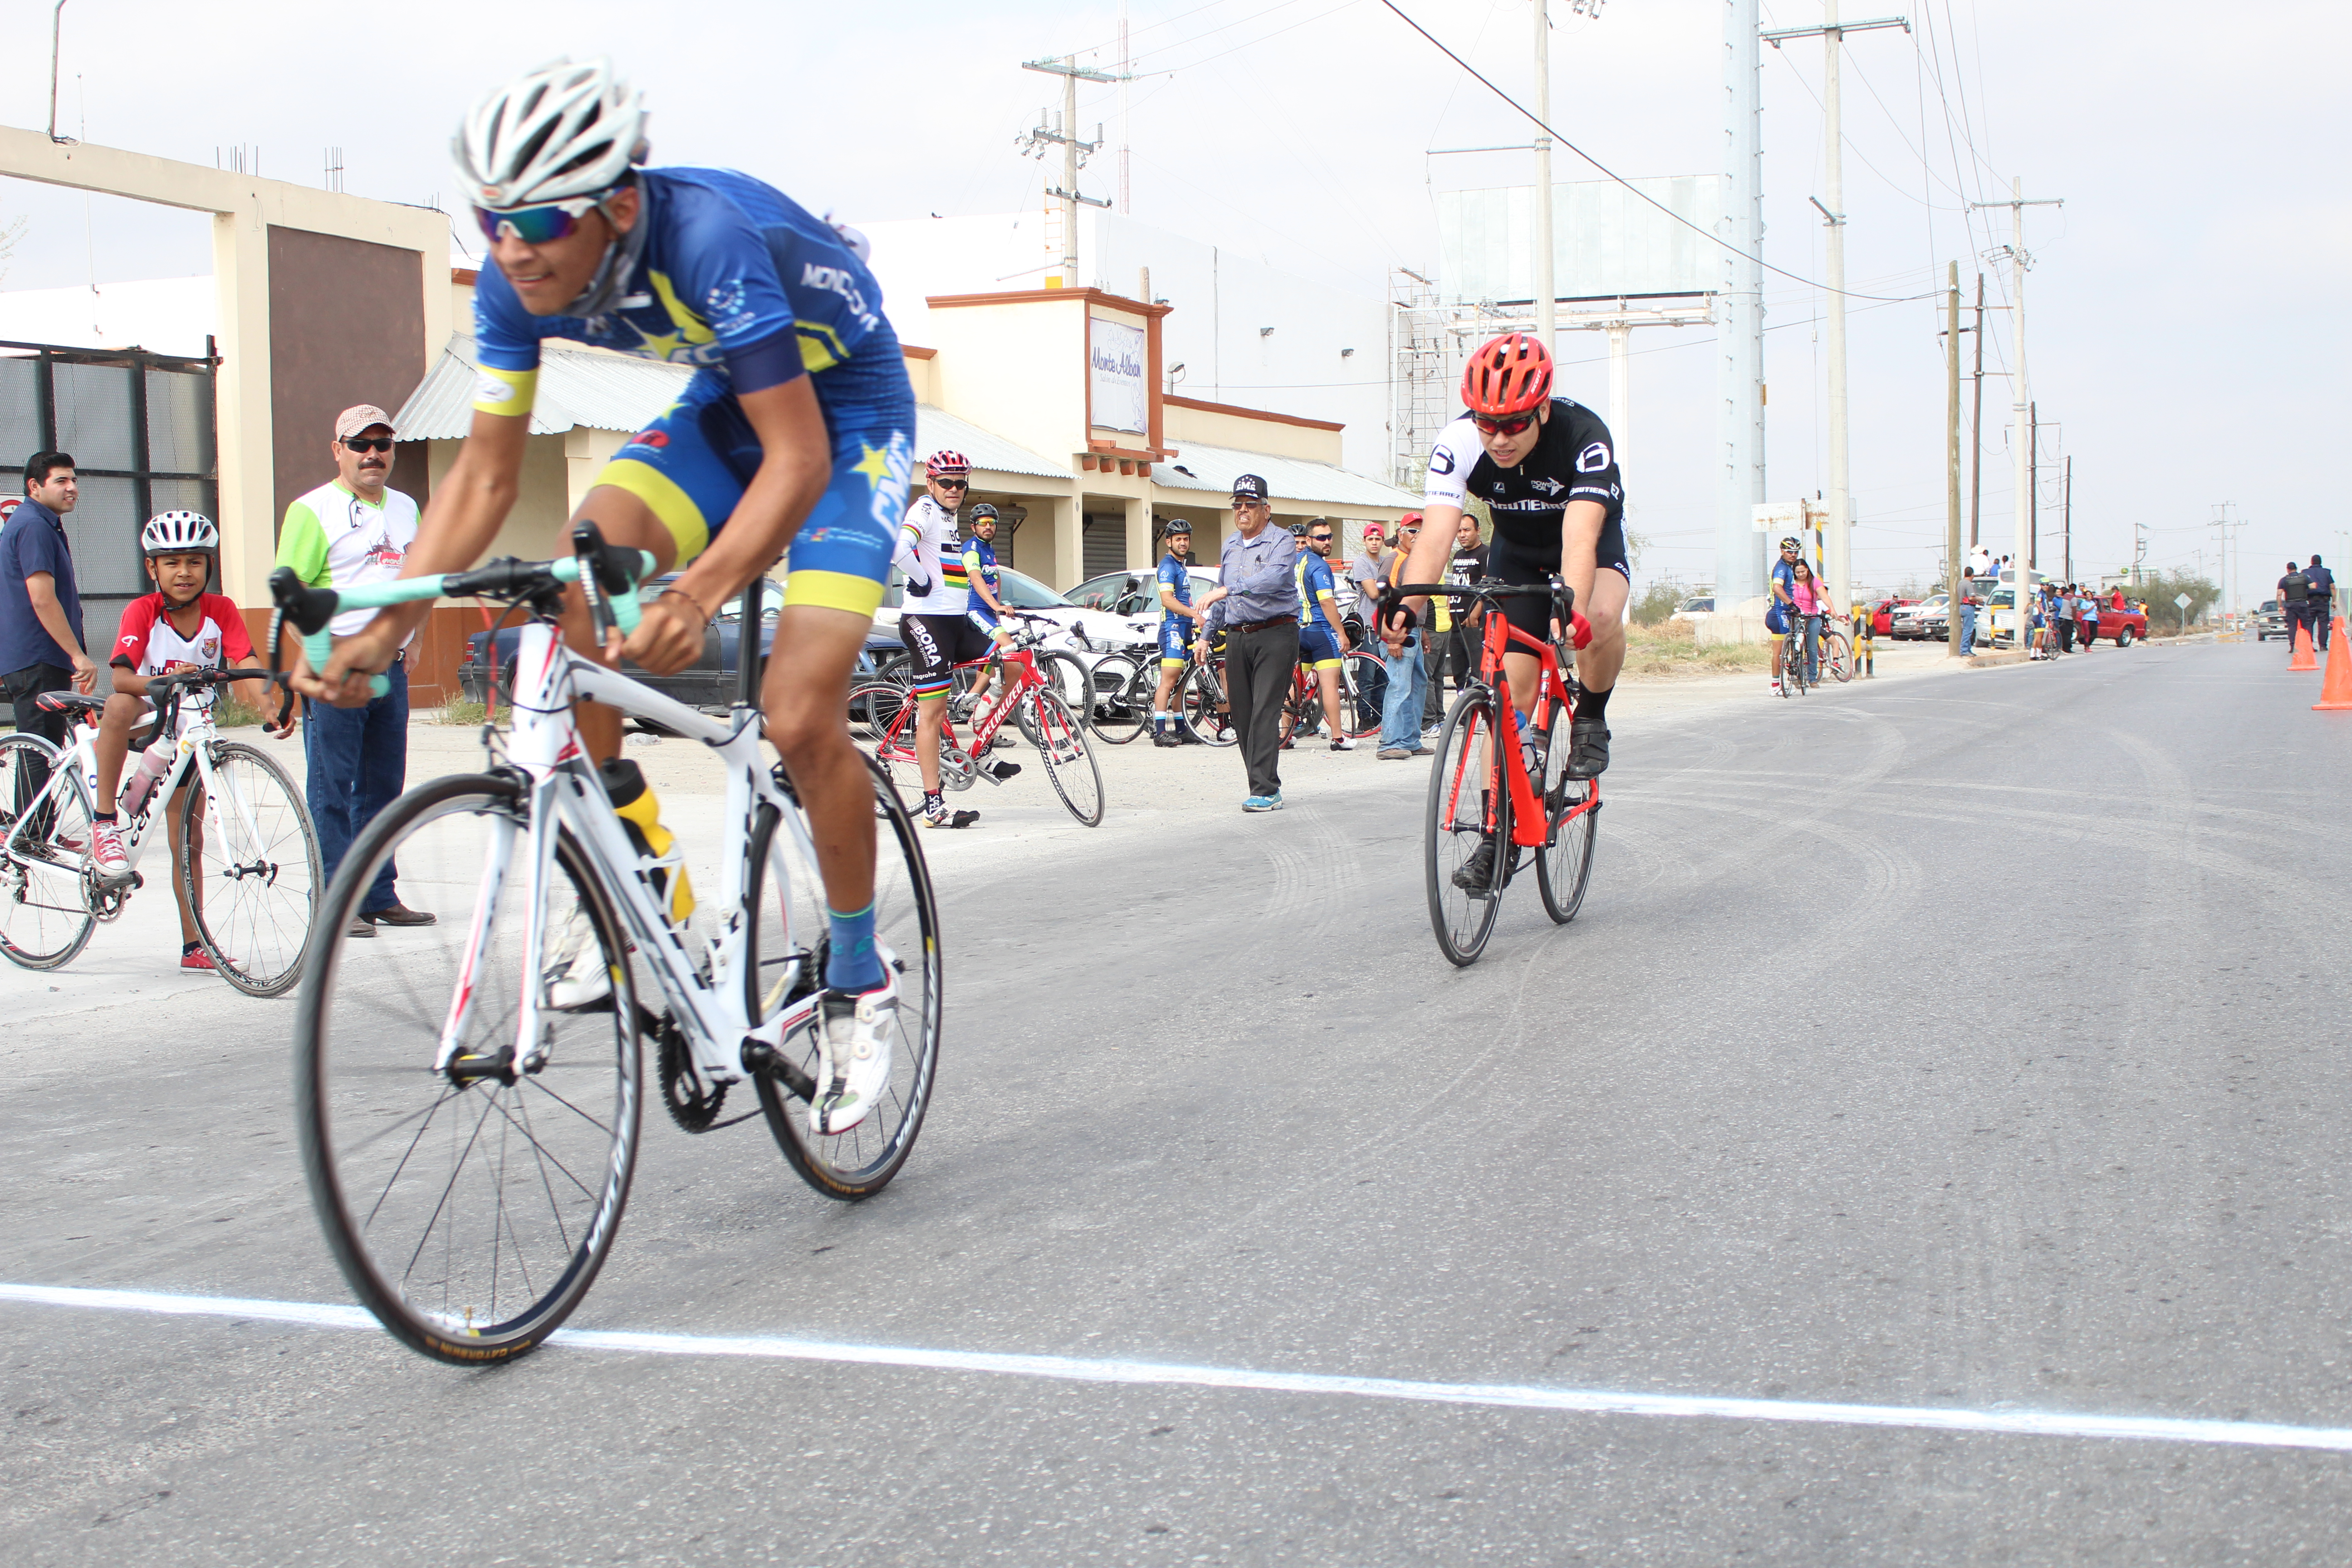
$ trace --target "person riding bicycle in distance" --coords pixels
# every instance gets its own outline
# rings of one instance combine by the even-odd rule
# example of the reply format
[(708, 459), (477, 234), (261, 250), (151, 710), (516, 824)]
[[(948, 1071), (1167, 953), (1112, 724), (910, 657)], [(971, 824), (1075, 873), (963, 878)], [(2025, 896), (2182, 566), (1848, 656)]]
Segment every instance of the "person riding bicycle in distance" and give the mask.
[(1192, 604), (1192, 575), (1188, 562), (1192, 542), (1191, 522), (1180, 517), (1170, 521), (1165, 531), (1165, 553), (1157, 569), (1157, 591), (1162, 612), (1159, 628), (1160, 673), (1152, 707), (1151, 719), (1154, 746), (1175, 747), (1181, 743), (1174, 732), (1176, 714), (1171, 708), (1175, 693), (1190, 664), (1202, 609)]
[[(518, 496), (542, 339), (557, 338), (697, 368), (675, 403), (603, 467), (573, 515), (593, 522), (607, 543), (650, 552), (658, 574), (683, 568), (625, 639), (616, 632), (600, 647), (576, 586), (563, 620), (570, 645), (588, 655), (668, 674), (695, 660), (714, 611), (790, 549), (790, 571), (761, 699), (767, 736), (779, 751), (812, 826), (830, 921), (820, 1014), (823, 1076), (811, 1105), (812, 1131), (828, 1136), (862, 1121), (887, 1076), (898, 996), (888, 957), (874, 942), (876, 818), (872, 780), (846, 730), (846, 689), (884, 589), (912, 460), (914, 395), (860, 237), (834, 227), (765, 184), (727, 169), (647, 168), (646, 109), (605, 60), (559, 60), (520, 76), (472, 108), (453, 142), (458, 177), (490, 247), (475, 295), (478, 378), (470, 433), (424, 512), (402, 575), (415, 577), (470, 568), (489, 546)], [(297, 687), (321, 700), (356, 706), (430, 606), (392, 606), (335, 647), (323, 670), (298, 667)], [(575, 718), (583, 744), (600, 763), (618, 755), (621, 714), (583, 702)]]
[[(1431, 449), (1425, 483), (1424, 526), (1397, 582), (1433, 583), (1444, 580), (1469, 494), (1486, 500), (1493, 524), (1486, 576), (1507, 584), (1540, 584), (1556, 572), (1574, 594), (1571, 628), (1580, 692), (1571, 723), (1566, 777), (1592, 779), (1608, 767), (1610, 734), (1604, 714), (1624, 657), (1623, 611), (1630, 595), (1630, 573), (1622, 526), (1622, 486), (1610, 432), (1596, 413), (1568, 398), (1552, 396), (1553, 363), (1544, 345), (1532, 336), (1509, 332), (1481, 346), (1467, 363), (1461, 389), (1466, 413), (1441, 432)], [(1503, 661), (1511, 702), (1524, 721), (1537, 697), (1538, 658), (1514, 647)], [(1539, 597), (1506, 599), (1501, 608), (1511, 625), (1541, 641), (1556, 637), (1549, 605)], [(1405, 628), (1391, 614), (1382, 639), (1400, 647)], [(1429, 613), (1426, 600), (1416, 597), (1402, 605), (1418, 621)]]
[[(118, 796), (132, 731), (157, 712), (147, 694), (151, 679), (195, 668), (257, 668), (260, 662), (250, 643), (242, 614), (226, 596), (205, 592), (218, 556), (218, 530), (208, 518), (192, 511), (173, 510), (150, 519), (141, 532), (142, 563), (156, 591), (127, 605), (110, 658), (113, 689), (102, 711), (95, 747), (97, 774), (92, 861), (102, 880), (118, 886), (132, 876), (121, 837)], [(181, 968), (210, 971), (214, 966), (197, 937), (195, 922), (178, 878), (173, 879), (183, 936)], [(292, 693), (271, 690), (263, 699), (266, 732), (281, 740), (294, 731)], [(168, 801), (137, 802), (142, 812), (163, 811), (173, 860), (183, 854), (178, 797), (194, 784), (191, 779)], [(184, 690), (177, 728), (184, 729), (193, 711), (211, 706), (219, 689)], [(158, 731), (152, 744), (170, 751), (177, 735)]]
[(1769, 572), (1769, 599), (1767, 605), (1766, 628), (1772, 637), (1772, 668), (1770, 691), (1773, 696), (1782, 695), (1786, 637), (1794, 610), (1793, 586), (1795, 578), (1794, 568), (1801, 559), (1801, 546), (1795, 537), (1785, 537), (1780, 542), (1778, 558)]

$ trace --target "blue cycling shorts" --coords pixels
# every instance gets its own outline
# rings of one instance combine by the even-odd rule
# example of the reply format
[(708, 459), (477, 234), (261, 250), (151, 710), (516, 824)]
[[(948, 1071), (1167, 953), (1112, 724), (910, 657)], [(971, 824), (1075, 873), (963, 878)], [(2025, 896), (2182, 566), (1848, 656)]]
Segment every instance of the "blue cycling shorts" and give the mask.
[[(784, 605), (814, 604), (871, 616), (883, 597), (911, 476), (915, 424), (914, 400), (896, 341), (885, 328), (868, 334), (852, 361), (824, 373), (818, 392), (832, 446), (829, 485), (789, 543)], [(701, 553), (738, 506), (761, 459), (762, 448), (726, 377), (708, 367), (695, 374), (681, 397), (606, 463), (594, 482), (625, 489), (645, 500), (677, 542), (677, 567), (683, 567)]]
[(1181, 665), (1188, 662), (1195, 637), (1196, 623), (1189, 617), (1164, 615), (1160, 626), (1160, 653), (1163, 665)]
[(1318, 621), (1301, 624), (1299, 630), (1299, 662), (1302, 667), (1317, 670), (1339, 668), (1343, 661), (1337, 637), (1329, 627)]

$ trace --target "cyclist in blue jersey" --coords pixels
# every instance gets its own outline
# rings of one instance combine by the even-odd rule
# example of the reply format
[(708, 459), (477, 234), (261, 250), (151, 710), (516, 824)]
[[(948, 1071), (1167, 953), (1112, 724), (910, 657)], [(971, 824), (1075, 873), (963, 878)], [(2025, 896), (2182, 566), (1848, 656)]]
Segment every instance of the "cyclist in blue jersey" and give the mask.
[(1192, 525), (1181, 517), (1168, 523), (1165, 537), (1166, 552), (1157, 570), (1158, 593), (1162, 611), (1159, 632), (1160, 671), (1151, 712), (1154, 745), (1171, 748), (1182, 743), (1175, 732), (1174, 693), (1189, 665), (1202, 609), (1192, 605), (1192, 576), (1188, 560), (1192, 544)]
[[(992, 545), (1000, 521), (997, 509), (986, 502), (972, 506), (961, 555), (969, 589), (966, 616), (985, 635), (993, 639), (999, 655), (1010, 636), (1006, 609), (1001, 595), (1001, 569)], [(962, 700), (964, 713), (974, 712), (986, 699), (992, 678), (1001, 666), (1001, 657), (983, 667), (970, 693)]]
[(1330, 737), (1331, 751), (1355, 750), (1356, 742), (1343, 732), (1338, 686), (1348, 637), (1337, 609), (1335, 578), (1328, 558), (1335, 536), (1332, 523), (1318, 517), (1308, 521), (1306, 536), (1307, 551), (1299, 557), (1294, 574), (1297, 590), (1300, 667), (1314, 671)]
[[(697, 367), (678, 400), (606, 463), (577, 510), (613, 544), (651, 552), (661, 573), (682, 569), (629, 636), (598, 647), (576, 588), (565, 625), (573, 647), (667, 674), (698, 658), (713, 612), (789, 549), (791, 568), (761, 699), (767, 728), (809, 814), (832, 921), (822, 1014), (824, 1070), (810, 1115), (821, 1135), (856, 1126), (887, 1078), (896, 996), (889, 963), (874, 942), (875, 818), (870, 778), (845, 730), (847, 683), (882, 595), (911, 468), (915, 399), (861, 241), (751, 177), (726, 170), (646, 167), (646, 108), (604, 61), (556, 61), (491, 92), (467, 115), (453, 145), (458, 174), (491, 248), (475, 288), (477, 384), (470, 434), (425, 510), (404, 576), (467, 569), (487, 551), (517, 498), (542, 340), (558, 338)], [(356, 704), (429, 610), (421, 604), (385, 609), (296, 685), (328, 701)], [(596, 760), (618, 754), (619, 714), (582, 703), (577, 726)]]

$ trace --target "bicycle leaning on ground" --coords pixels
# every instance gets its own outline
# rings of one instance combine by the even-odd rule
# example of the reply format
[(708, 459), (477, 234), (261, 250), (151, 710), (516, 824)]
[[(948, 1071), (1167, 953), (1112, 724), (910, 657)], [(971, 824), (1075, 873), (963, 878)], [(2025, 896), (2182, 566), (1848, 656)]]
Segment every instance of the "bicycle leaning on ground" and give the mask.
[[(1433, 763), (1425, 822), (1425, 882), (1430, 917), (1441, 952), (1458, 967), (1475, 963), (1491, 933), (1501, 899), (1524, 850), (1533, 852), (1540, 899), (1550, 920), (1564, 924), (1575, 918), (1588, 886), (1601, 802), (1597, 781), (1566, 778), (1570, 725), (1577, 690), (1571, 670), (1572, 653), (1509, 625), (1500, 605), (1509, 597), (1547, 596), (1558, 626), (1570, 626), (1573, 595), (1556, 576), (1549, 584), (1525, 585), (1405, 584), (1391, 590), (1396, 599), (1444, 594), (1477, 599), (1496, 612), (1484, 616), (1479, 670), (1448, 711)], [(1509, 699), (1503, 664), (1506, 651), (1533, 652), (1538, 659), (1538, 689), (1524, 724)], [(1489, 835), (1497, 847), (1484, 881), (1466, 889), (1455, 879)]]
[[(1041, 763), (1057, 795), (1078, 822), (1090, 827), (1102, 822), (1105, 800), (1099, 768), (1081, 721), (1038, 667), (1039, 624), (1055, 625), (1043, 617), (1013, 611), (1023, 624), (1004, 646), (999, 686), (970, 721), (970, 747), (958, 739), (951, 715), (943, 713), (939, 763), (941, 786), (946, 790), (966, 791), (979, 776), (1000, 782), (977, 761), (986, 757), (1003, 721), (1012, 717), (1038, 751)], [(906, 688), (886, 680), (855, 686), (848, 698), (852, 731), (873, 745), (881, 773), (919, 782), (916, 741), (919, 707)], [(983, 658), (954, 666), (955, 670), (978, 670), (991, 661)]]
[[(300, 790), (277, 762), (254, 746), (220, 738), (209, 705), (193, 709), (184, 730), (173, 737), (184, 693), (241, 679), (271, 680), (268, 670), (201, 668), (152, 678), (146, 687), (156, 704), (154, 737), (172, 752), (161, 776), (126, 768), (122, 783), (125, 851), (134, 874), (113, 883), (100, 877), (88, 857), (98, 777), (95, 749), (105, 698), (60, 691), (39, 699), (44, 707), (81, 715), (62, 752), (37, 735), (0, 737), (0, 954), (25, 969), (54, 970), (79, 955), (98, 922), (115, 921), (143, 879), (135, 873), (145, 846), (178, 795), (176, 875), (199, 942), (223, 980), (247, 995), (272, 997), (291, 987), (300, 975), (322, 876), (316, 834)], [(49, 770), (45, 786), (27, 788), (36, 762)], [(134, 776), (144, 797), (133, 805)]]
[[(306, 590), (285, 571), (271, 579), (280, 616), (300, 627), (314, 668), (327, 662), (326, 624), (335, 611), (446, 596), (498, 600), (524, 614), (510, 734), (485, 725), (486, 771), (438, 779), (401, 795), (356, 838), (326, 896), (296, 1018), (296, 1110), (311, 1198), (346, 1281), (390, 1332), (422, 1353), (462, 1365), (510, 1358), (540, 1344), (582, 1300), (614, 1244), (639, 1149), (641, 1036), (654, 1041), (666, 1108), (686, 1131), (715, 1129), (729, 1088), (748, 1080), (790, 1165), (820, 1194), (848, 1200), (879, 1192), (908, 1160), (929, 1104), (940, 1028), (941, 955), (932, 889), (911, 817), (877, 772), (877, 944), (900, 977), (891, 1075), (868, 1119), (838, 1135), (811, 1126), (828, 926), (812, 836), (791, 778), (762, 752), (757, 644), (748, 637), (734, 705), (724, 720), (706, 716), (563, 647), (563, 584), (579, 581), (602, 639), (637, 619), (634, 585), (652, 557), (606, 545), (585, 522), (573, 529), (574, 556), (550, 562), (495, 561), (475, 570), (348, 590)], [(683, 862), (649, 854), (586, 759), (572, 718), (575, 700), (601, 701), (708, 747), (725, 769), (725, 847), (714, 930), (677, 918)], [(357, 899), (394, 856), (404, 888), (439, 884), (439, 908), (471, 908), (468, 921), (385, 933), (348, 967), (341, 962)], [(637, 970), (649, 971), (664, 1013), (639, 1004)], [(753, 579), (746, 624), (755, 626), (764, 579)]]

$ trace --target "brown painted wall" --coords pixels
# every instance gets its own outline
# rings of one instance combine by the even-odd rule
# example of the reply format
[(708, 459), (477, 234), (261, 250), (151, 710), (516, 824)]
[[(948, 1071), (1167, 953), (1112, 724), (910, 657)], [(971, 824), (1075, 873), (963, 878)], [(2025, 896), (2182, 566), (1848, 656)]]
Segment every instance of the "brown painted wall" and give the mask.
[[(334, 476), (328, 450), (334, 415), (355, 404), (371, 403), (394, 413), (424, 378), (428, 365), (425, 338), (422, 257), (414, 251), (272, 226), (268, 231), (274, 506), (272, 534), (290, 500)], [(423, 498), (422, 461), (415, 474), (394, 476), (394, 484)]]

